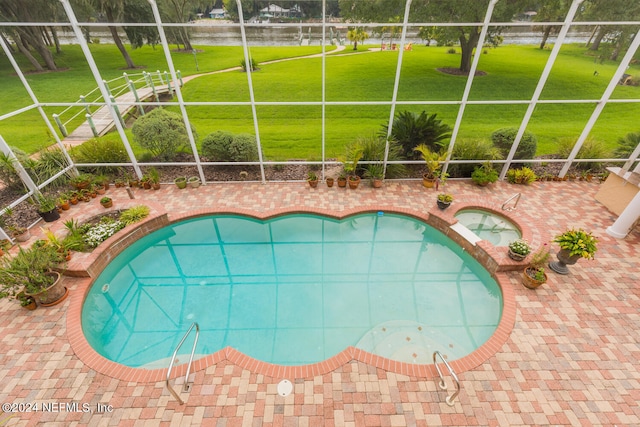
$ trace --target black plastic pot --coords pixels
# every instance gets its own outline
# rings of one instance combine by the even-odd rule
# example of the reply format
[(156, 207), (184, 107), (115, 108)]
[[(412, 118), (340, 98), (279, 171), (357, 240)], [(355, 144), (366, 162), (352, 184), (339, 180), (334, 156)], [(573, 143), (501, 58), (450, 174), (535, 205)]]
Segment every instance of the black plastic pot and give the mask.
[(59, 212), (58, 214), (57, 209), (53, 209), (53, 210), (46, 212), (38, 212), (40, 216), (44, 219), (45, 222), (53, 222), (59, 219), (60, 217)]

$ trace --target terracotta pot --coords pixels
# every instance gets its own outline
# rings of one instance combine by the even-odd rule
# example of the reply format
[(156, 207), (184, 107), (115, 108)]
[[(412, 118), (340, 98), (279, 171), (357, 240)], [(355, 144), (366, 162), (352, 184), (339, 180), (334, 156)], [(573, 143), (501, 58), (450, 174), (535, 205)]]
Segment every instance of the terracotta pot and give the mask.
[(328, 187), (332, 187), (334, 184), (334, 178), (326, 178), (326, 183)]
[(345, 188), (347, 184), (347, 179), (345, 178), (338, 178), (337, 183), (338, 181), (338, 187), (340, 187)]
[(110, 200), (107, 202), (101, 202), (101, 205), (105, 208), (109, 208), (113, 206), (113, 202), (114, 201)]
[(427, 188), (433, 188), (435, 187), (436, 179), (434, 178), (428, 178), (426, 174), (424, 175), (423, 176), (423, 186)]
[(314, 179), (316, 180), (307, 180), (307, 181), (309, 184), (311, 188), (316, 188), (318, 184), (318, 179)]
[(524, 286), (530, 289), (535, 289), (543, 284), (547, 282), (547, 277), (546, 273), (542, 273), (544, 274), (544, 280), (537, 280), (528, 273), (529, 270), (535, 271), (534, 270), (528, 267), (524, 269), (523, 274), (523, 282), (522, 282)]
[(376, 179), (372, 179), (371, 183), (373, 188), (381, 188), (383, 184), (383, 180), (378, 178), (374, 178)]
[(46, 306), (56, 305), (64, 300), (68, 293), (67, 288), (62, 285), (61, 275), (58, 272), (52, 271), (46, 274), (55, 276), (55, 280), (53, 284), (47, 288), (41, 291), (32, 294), (26, 291), (25, 290), (25, 295), (35, 298), (41, 305)]
[(359, 176), (350, 176), (348, 180), (350, 190), (351, 189), (355, 189), (359, 186), (361, 179)]
[[(64, 210), (69, 210), (71, 206), (70, 201), (65, 201), (60, 204), (61, 209)], [(77, 199), (76, 202), (77, 204)]]

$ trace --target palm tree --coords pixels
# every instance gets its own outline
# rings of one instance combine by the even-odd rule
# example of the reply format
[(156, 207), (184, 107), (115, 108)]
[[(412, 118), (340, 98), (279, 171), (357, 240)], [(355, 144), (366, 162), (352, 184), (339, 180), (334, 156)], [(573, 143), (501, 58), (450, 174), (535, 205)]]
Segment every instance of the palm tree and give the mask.
[(359, 42), (363, 42), (369, 38), (369, 33), (365, 32), (363, 27), (357, 27), (355, 28), (349, 29), (347, 35), (347, 39), (353, 42), (354, 47), (353, 50), (357, 50), (357, 46)]
[[(391, 137), (402, 147), (403, 153), (407, 158), (416, 158), (415, 147), (422, 143), (427, 146), (433, 151), (439, 151), (444, 145), (446, 140), (451, 137), (452, 128), (437, 118), (437, 114), (428, 115), (426, 111), (423, 111), (419, 114), (408, 111), (403, 111), (398, 113), (394, 119), (392, 126)], [(386, 137), (388, 130), (387, 125), (383, 125), (380, 134)]]

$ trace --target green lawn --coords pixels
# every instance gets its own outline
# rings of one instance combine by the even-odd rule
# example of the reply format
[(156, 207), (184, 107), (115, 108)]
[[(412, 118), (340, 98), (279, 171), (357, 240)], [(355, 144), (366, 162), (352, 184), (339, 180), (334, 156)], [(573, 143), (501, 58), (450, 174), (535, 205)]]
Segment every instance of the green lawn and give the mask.
[[(415, 46), (413, 51), (405, 52), (399, 89), (397, 110), (407, 109), (435, 113), (452, 126), (458, 113), (458, 105), (401, 105), (409, 101), (456, 101), (461, 98), (467, 78), (441, 73), (436, 68), (459, 66), (459, 54), (448, 54), (446, 48)], [(326, 57), (326, 100), (330, 102), (373, 101), (390, 101), (392, 94), (398, 53), (386, 51), (355, 54), (347, 48), (344, 54)], [(530, 46), (509, 45), (487, 50), (480, 59), (479, 68), (487, 74), (475, 79), (469, 100), (526, 100), (531, 98), (550, 52)], [(319, 159), (321, 155), (321, 106), (257, 106), (263, 152), (267, 159)], [(599, 99), (616, 69), (616, 63), (596, 64), (581, 46), (570, 45), (563, 47), (542, 94), (541, 99)], [(322, 100), (321, 58), (310, 58), (261, 65), (261, 70), (253, 74), (254, 92), (257, 101), (301, 102)], [(343, 154), (345, 144), (357, 137), (374, 133), (389, 119), (390, 106), (328, 105), (325, 112), (327, 157), (335, 157)], [(57, 73), (33, 74), (27, 77), (41, 101), (73, 101), (96, 86), (79, 49), (75, 46), (66, 46), (57, 61), (70, 69)], [(596, 104), (537, 105), (528, 129), (538, 137), (540, 154), (552, 153), (559, 138), (578, 137)], [(199, 77), (185, 85), (183, 92), (186, 102), (250, 101), (246, 74), (238, 70)], [(507, 126), (519, 127), (527, 105), (467, 105), (458, 138), (488, 138), (495, 129)], [(186, 110), (200, 138), (216, 130), (255, 133), (249, 106), (191, 106)], [(636, 124), (640, 109), (639, 103), (608, 104), (591, 135), (610, 147), (614, 147), (618, 138), (638, 129)], [(46, 144), (48, 137), (36, 111), (32, 111), (0, 123), (0, 134), (11, 144), (32, 152)], [(242, 56), (241, 47), (202, 47), (198, 57), (200, 72), (219, 70), (237, 66)], [(0, 107), (0, 114), (29, 105), (29, 100), (6, 60), (0, 62), (0, 82), (5, 89), (5, 101)], [(92, 49), (105, 80), (121, 75), (123, 62), (114, 47), (95, 44)], [(254, 47), (251, 54), (259, 62), (320, 52), (320, 47)], [(162, 49), (146, 47), (132, 52), (133, 60), (150, 71), (167, 69)], [(185, 76), (196, 72), (193, 54), (173, 53), (176, 68)], [(613, 98), (640, 99), (640, 87), (617, 86)], [(635, 64), (627, 73), (639, 76), (640, 68)], [(47, 108), (49, 114), (62, 108)]]

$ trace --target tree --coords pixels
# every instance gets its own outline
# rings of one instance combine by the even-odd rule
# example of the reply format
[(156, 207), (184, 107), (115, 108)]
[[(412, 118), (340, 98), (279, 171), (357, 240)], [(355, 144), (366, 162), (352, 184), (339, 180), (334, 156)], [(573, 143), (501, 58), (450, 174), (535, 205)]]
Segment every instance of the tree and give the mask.
[[(427, 0), (422, 0), (421, 3), (426, 3), (426, 7), (420, 7), (414, 2), (412, 9), (415, 15), (414, 19), (422, 18), (429, 22), (483, 22), (490, 0), (469, 1), (465, 0), (442, 0), (433, 5)], [(478, 25), (466, 27), (441, 27), (441, 31), (435, 33), (436, 39), (439, 44), (447, 45), (457, 41), (461, 48), (461, 60), (459, 69), (464, 72), (470, 72), (473, 51), (477, 45), (482, 27)], [(492, 22), (509, 22), (518, 11), (524, 7), (524, 3), (517, 0), (501, 0), (495, 6), (492, 16)], [(504, 27), (489, 27), (487, 37), (488, 43), (498, 44), (501, 40), (500, 34)]]
[(357, 50), (357, 46), (359, 42), (363, 42), (369, 38), (369, 34), (365, 31), (363, 27), (357, 27), (353, 28), (350, 28), (347, 33), (347, 39), (353, 43), (353, 50)]
[[(45, 70), (40, 63), (31, 52), (31, 47), (35, 50), (44, 62), (46, 68), (53, 71), (58, 70), (53, 55), (47, 45), (48, 41), (47, 28), (39, 26), (7, 26), (2, 29), (3, 32), (13, 39), (18, 49), (30, 62), (37, 72)], [(56, 15), (61, 6), (57, 0), (2, 0), (0, 3), (0, 18), (10, 22), (49, 22), (51, 14)]]
[[(538, 10), (534, 20), (538, 22), (549, 22), (564, 21), (572, 2), (569, 0), (545, 0)], [(542, 39), (539, 48), (543, 50), (549, 37), (553, 33), (558, 33), (560, 27), (556, 26), (546, 25), (538, 27), (543, 33)]]
[[(429, 0), (414, 0), (411, 9), (411, 21), (418, 22), (448, 23), (483, 22), (490, 0), (440, 0), (436, 2)], [(386, 22), (389, 16), (403, 16), (406, 2), (402, 0), (372, 0), (368, 1), (354, 0), (340, 0), (341, 11), (344, 17), (351, 22)], [(481, 29), (479, 25), (465, 27), (438, 27), (442, 30), (434, 32), (437, 42), (446, 45), (456, 42), (460, 43), (462, 54), (460, 66), (460, 70), (466, 72), (470, 70), (473, 49), (477, 46)], [(496, 4), (492, 17), (493, 22), (501, 22), (510, 21), (516, 12), (527, 6), (529, 2), (524, 2), (520, 0), (501, 0)], [(488, 39), (489, 43), (499, 43), (499, 36), (504, 27), (489, 27)]]
[[(200, 2), (197, 0), (162, 0), (161, 7), (163, 18), (167, 22), (187, 23), (191, 17), (191, 11), (197, 8)], [(183, 46), (184, 50), (190, 51), (193, 50), (190, 40), (190, 36), (188, 27), (180, 26), (182, 27), (168, 27), (165, 29), (170, 40), (171, 41)]]
[[(91, 6), (95, 12), (103, 15), (107, 22), (112, 23), (123, 22), (154, 22), (150, 7), (146, 0), (75, 0), (76, 5)], [(157, 30), (152, 27), (126, 27), (125, 25), (124, 29), (131, 44), (134, 49), (142, 46), (145, 42), (152, 45), (158, 43), (158, 37)], [(115, 44), (121, 53), (127, 65), (127, 68), (135, 68), (135, 64), (127, 51), (115, 25), (109, 25), (108, 27)]]
[[(640, 3), (636, 1), (618, 0), (589, 0), (584, 3), (583, 15), (585, 20), (600, 21), (632, 21), (640, 19)], [(598, 51), (603, 41), (608, 41), (615, 47), (611, 55), (611, 59), (616, 60), (620, 51), (626, 47), (630, 43), (633, 32), (630, 26), (602, 25), (598, 26), (592, 43), (588, 46), (590, 51)]]

